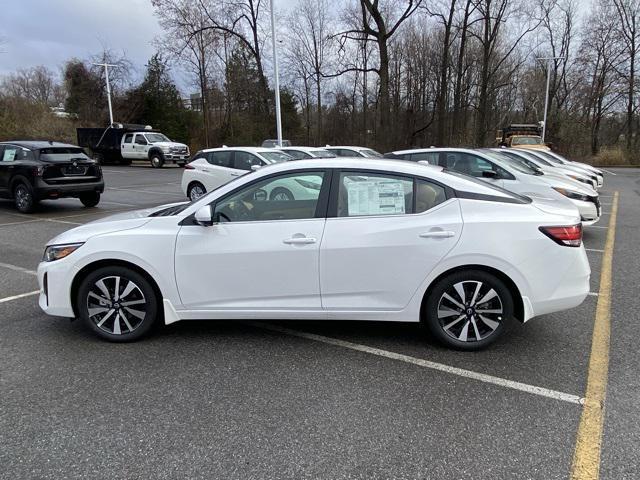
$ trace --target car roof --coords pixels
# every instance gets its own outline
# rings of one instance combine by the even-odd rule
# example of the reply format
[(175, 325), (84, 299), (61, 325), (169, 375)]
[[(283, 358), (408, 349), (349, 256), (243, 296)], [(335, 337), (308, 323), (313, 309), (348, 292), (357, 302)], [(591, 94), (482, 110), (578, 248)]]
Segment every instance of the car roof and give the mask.
[(392, 151), (391, 154), (401, 154), (420, 153), (431, 152), (454, 151), (473, 153), (477, 151), (470, 148), (464, 148), (456, 147), (458, 148), (438, 147), (425, 147), (423, 148), (418, 148), (402, 150)]
[(228, 147), (210, 148), (199, 150), (202, 152), (230, 151), (234, 150), (237, 151), (243, 151), (249, 153), (260, 154), (264, 152), (272, 152), (278, 150), (278, 149), (266, 147), (241, 147), (232, 146)]
[(297, 146), (288, 146), (286, 147), (277, 147), (274, 149), (278, 150), (282, 150), (284, 151), (289, 150), (310, 151), (312, 152), (326, 150), (326, 148), (322, 147)]
[[(441, 167), (402, 160), (388, 159), (365, 159), (354, 157), (338, 157), (334, 158), (316, 158), (308, 159), (303, 162), (281, 162), (262, 167), (250, 175), (268, 175), (282, 171), (308, 170), (316, 168), (321, 169), (330, 168), (377, 171), (423, 177), (439, 182), (454, 189), (488, 195), (509, 197), (508, 192), (495, 189), (489, 184), (484, 184), (472, 178), (468, 179), (461, 175), (449, 173)], [(246, 175), (242, 178), (256, 178)]]
[(373, 150), (373, 149), (369, 147), (353, 146), (330, 145), (326, 145), (328, 146), (321, 147), (317, 147), (317, 148), (326, 149), (350, 149), (358, 151), (363, 150)]
[(81, 148), (76, 145), (69, 144), (60, 142), (46, 141), (26, 141), (18, 140), (16, 141), (6, 141), (0, 142), (0, 145), (4, 145), (9, 144), (18, 146), (32, 150), (36, 150), (46, 148), (64, 147)]

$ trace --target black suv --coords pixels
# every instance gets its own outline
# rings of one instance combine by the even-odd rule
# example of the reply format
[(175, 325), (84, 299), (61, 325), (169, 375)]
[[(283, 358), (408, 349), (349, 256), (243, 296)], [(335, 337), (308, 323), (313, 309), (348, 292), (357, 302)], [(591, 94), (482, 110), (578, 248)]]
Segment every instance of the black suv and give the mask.
[(39, 200), (72, 197), (78, 198), (87, 207), (93, 207), (99, 203), (101, 193), (104, 191), (104, 182), (100, 166), (86, 155), (80, 147), (56, 142), (34, 141), (9, 141), (0, 143), (0, 197), (13, 199), (18, 210), (24, 213), (31, 213)]

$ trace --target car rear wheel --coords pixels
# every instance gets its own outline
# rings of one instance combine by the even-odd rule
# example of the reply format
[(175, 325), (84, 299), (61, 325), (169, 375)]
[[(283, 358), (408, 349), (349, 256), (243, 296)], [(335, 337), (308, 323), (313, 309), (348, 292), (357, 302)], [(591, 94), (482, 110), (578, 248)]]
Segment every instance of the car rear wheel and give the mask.
[(294, 200), (294, 197), (290, 190), (283, 187), (277, 187), (273, 189), (269, 197), (271, 201), (290, 201)]
[(96, 206), (99, 203), (101, 196), (99, 192), (88, 192), (80, 195), (79, 198), (83, 205), (88, 208)]
[(140, 273), (125, 267), (105, 267), (97, 270), (88, 275), (81, 283), (76, 300), (77, 310), (81, 319), (100, 337), (107, 340), (117, 342), (124, 342), (136, 340), (147, 334), (157, 320), (158, 314), (158, 298), (151, 284)]
[(487, 272), (476, 270), (466, 270), (449, 275), (439, 281), (428, 296), (423, 314), (423, 320), (434, 337), (447, 346), (462, 350), (479, 350), (491, 344), (501, 336), (507, 323), (513, 316), (513, 299), (511, 293), (502, 280)]
[(191, 183), (188, 189), (188, 196), (191, 201), (194, 201), (198, 199), (206, 194), (206, 189), (202, 184), (198, 182)]
[(158, 153), (153, 153), (150, 157), (150, 162), (153, 168), (162, 168), (164, 164), (164, 158)]
[(33, 192), (30, 186), (24, 183), (20, 183), (15, 186), (13, 194), (15, 205), (18, 211), (25, 213), (31, 213), (34, 211), (37, 201), (34, 197)]

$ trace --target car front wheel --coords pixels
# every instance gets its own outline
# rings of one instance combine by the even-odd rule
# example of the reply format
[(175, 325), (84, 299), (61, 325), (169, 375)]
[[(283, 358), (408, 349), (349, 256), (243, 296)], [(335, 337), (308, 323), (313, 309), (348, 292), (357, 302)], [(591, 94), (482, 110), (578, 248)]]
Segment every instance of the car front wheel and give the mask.
[(462, 350), (479, 350), (491, 344), (501, 336), (507, 323), (513, 316), (513, 299), (511, 293), (502, 280), (488, 272), (476, 270), (468, 270), (454, 273), (443, 278), (433, 288), (427, 299), (422, 319), (434, 337), (447, 346)]
[(158, 153), (153, 153), (150, 158), (150, 162), (153, 168), (162, 168), (164, 164), (164, 158)]
[(120, 342), (134, 341), (147, 334), (157, 320), (158, 314), (158, 298), (152, 286), (144, 276), (133, 270), (125, 267), (103, 267), (89, 274), (81, 283), (76, 300), (77, 310), (81, 319), (100, 337), (109, 341)]

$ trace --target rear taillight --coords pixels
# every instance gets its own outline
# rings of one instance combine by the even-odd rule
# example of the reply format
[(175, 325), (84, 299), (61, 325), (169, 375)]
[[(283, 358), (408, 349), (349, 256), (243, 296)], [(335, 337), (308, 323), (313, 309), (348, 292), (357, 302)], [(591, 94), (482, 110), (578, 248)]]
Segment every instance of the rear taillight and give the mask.
[(185, 164), (184, 167), (184, 169), (193, 170), (195, 170), (195, 167), (189, 164)]
[(566, 226), (551, 226), (539, 227), (540, 231), (554, 241), (560, 245), (574, 247), (578, 247), (581, 245), (582, 235), (582, 227), (581, 223), (576, 225)]

